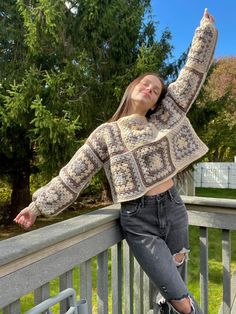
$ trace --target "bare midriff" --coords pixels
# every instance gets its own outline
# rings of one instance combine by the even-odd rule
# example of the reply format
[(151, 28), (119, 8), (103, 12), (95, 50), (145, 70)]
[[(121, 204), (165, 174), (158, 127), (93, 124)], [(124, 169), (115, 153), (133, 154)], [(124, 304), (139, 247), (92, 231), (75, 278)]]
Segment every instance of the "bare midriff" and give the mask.
[(171, 188), (174, 184), (173, 180), (171, 179), (168, 180), (155, 187), (148, 191), (145, 195), (154, 195), (162, 193), (166, 191)]

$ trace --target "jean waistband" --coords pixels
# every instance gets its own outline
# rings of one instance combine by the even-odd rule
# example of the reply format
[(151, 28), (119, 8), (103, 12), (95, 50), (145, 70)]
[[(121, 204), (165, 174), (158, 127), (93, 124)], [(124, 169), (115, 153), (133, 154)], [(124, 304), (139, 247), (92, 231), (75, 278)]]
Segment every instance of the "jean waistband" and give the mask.
[(150, 204), (155, 203), (160, 200), (168, 198), (171, 200), (172, 200), (174, 196), (178, 193), (175, 185), (172, 186), (172, 187), (165, 191), (161, 193), (154, 195), (144, 195), (139, 198), (125, 202), (121, 203), (124, 204), (136, 204), (142, 202), (140, 203)]

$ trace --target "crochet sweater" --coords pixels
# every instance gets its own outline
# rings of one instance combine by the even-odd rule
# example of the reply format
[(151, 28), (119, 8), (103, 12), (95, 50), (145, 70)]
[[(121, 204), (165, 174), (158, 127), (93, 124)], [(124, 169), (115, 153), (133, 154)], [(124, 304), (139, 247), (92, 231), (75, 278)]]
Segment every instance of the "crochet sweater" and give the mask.
[(181, 71), (177, 80), (169, 85), (166, 96), (156, 112), (148, 118), (135, 114), (120, 118), (118, 121), (102, 124), (91, 134), (85, 143), (75, 154), (66, 166), (62, 168), (58, 176), (54, 178), (45, 186), (36, 191), (33, 195), (33, 200), (29, 207), (37, 215), (56, 215), (75, 201), (82, 189), (86, 187), (94, 174), (104, 167), (111, 189), (114, 202), (121, 202), (139, 198), (149, 190), (172, 177), (178, 172), (206, 153), (208, 149), (195, 133), (186, 115), (191, 105), (196, 98), (212, 61), (217, 38), (217, 31), (212, 23), (204, 17), (195, 32), (186, 63)]

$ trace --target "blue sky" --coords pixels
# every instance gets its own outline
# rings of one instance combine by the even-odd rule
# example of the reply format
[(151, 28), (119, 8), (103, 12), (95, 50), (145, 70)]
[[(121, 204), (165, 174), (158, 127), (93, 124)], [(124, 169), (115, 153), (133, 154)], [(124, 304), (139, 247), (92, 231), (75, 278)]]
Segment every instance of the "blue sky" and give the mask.
[(205, 8), (214, 16), (219, 33), (219, 36), (215, 54), (216, 58), (227, 56), (236, 56), (236, 0), (195, 0), (191, 1), (183, 0), (152, 0), (153, 15), (156, 21), (160, 21), (157, 27), (157, 37), (167, 26), (172, 34), (172, 38), (171, 43), (174, 45), (173, 54), (174, 59), (178, 58), (188, 47), (191, 42), (195, 29), (198, 25)]

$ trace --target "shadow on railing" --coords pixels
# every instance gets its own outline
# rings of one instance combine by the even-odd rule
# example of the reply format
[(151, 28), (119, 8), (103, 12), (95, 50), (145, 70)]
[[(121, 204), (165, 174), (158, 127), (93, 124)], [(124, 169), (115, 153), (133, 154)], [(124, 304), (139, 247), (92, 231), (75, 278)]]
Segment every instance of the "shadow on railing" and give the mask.
[[(8, 239), (0, 242), (0, 308), (3, 314), (22, 313), (21, 306), (21, 298), (30, 292), (34, 290), (34, 300), (36, 305), (50, 297), (50, 282), (59, 275), (59, 291), (74, 286), (79, 282), (80, 298), (87, 300), (89, 314), (93, 313), (104, 314), (110, 313), (119, 314), (123, 313), (130, 314), (154, 313), (153, 308), (153, 297), (156, 293), (154, 288), (133, 257), (122, 235), (119, 224), (119, 204), (111, 206), (74, 218)], [(231, 278), (230, 274), (231, 254), (230, 230), (236, 230), (236, 200), (228, 200), (184, 196), (182, 197), (188, 208), (189, 219), (190, 225), (200, 226), (200, 286), (201, 304), (204, 314), (208, 314), (208, 228), (217, 228), (222, 230), (223, 295), (221, 313), (236, 313), (233, 309), (233, 291), (231, 291)], [(96, 256), (96, 291), (94, 285), (91, 267)], [(67, 308), (67, 302), (63, 301), (60, 305), (60, 313), (64, 313)], [(94, 293), (97, 297), (96, 310), (91, 307), (94, 302)]]

